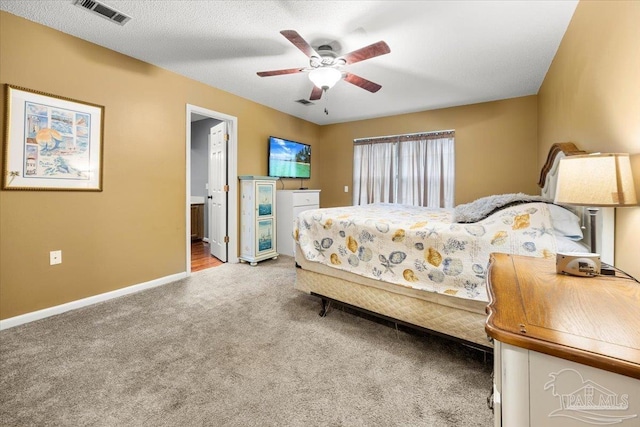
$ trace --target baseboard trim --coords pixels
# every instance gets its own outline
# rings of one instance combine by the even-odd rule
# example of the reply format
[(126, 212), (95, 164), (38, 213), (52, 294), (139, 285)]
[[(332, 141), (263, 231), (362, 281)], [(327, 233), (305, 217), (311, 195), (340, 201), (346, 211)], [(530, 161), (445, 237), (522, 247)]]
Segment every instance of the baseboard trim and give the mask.
[(49, 317), (105, 301), (167, 284), (187, 277), (187, 273), (183, 272), (177, 274), (171, 275), (112, 291), (78, 300), (48, 308), (20, 315), (0, 321), (0, 330), (6, 329)]

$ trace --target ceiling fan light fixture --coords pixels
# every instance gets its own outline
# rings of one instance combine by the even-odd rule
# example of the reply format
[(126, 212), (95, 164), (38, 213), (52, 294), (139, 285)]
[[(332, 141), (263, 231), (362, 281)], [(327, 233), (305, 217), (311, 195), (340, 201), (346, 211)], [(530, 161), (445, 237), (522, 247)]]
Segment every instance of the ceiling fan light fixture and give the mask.
[(324, 90), (327, 90), (334, 86), (342, 77), (342, 73), (338, 69), (331, 67), (320, 67), (322, 68), (317, 68), (309, 72), (309, 79), (313, 82), (315, 86)]

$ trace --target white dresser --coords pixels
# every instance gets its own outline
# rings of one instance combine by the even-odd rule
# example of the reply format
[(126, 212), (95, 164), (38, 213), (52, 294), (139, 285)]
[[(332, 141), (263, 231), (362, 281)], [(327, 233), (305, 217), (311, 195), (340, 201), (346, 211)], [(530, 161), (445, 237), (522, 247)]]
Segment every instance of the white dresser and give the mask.
[(299, 213), (307, 210), (319, 208), (319, 196), (320, 190), (278, 190), (277, 195), (278, 214), (277, 221), (277, 252), (281, 254), (295, 256), (295, 248), (293, 236), (294, 220)]
[(261, 176), (240, 176), (240, 247), (240, 261), (245, 261), (254, 266), (260, 261), (271, 258), (275, 259), (278, 255), (276, 250), (277, 240), (277, 233), (276, 212), (277, 202), (275, 198), (275, 185), (277, 178)]

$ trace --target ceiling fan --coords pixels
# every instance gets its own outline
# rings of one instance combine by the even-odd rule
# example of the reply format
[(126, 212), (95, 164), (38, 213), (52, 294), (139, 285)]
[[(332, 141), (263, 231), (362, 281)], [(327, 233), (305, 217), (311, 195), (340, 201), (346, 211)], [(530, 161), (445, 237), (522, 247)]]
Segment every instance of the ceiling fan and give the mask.
[(282, 30), (281, 34), (302, 52), (309, 57), (309, 67), (257, 72), (258, 76), (264, 77), (305, 72), (309, 72), (309, 78), (314, 84), (309, 100), (317, 100), (321, 98), (322, 94), (342, 79), (375, 94), (382, 86), (352, 73), (340, 71), (341, 67), (389, 53), (391, 49), (384, 41), (380, 41), (341, 56), (337, 55), (329, 45), (322, 45), (316, 50), (294, 30)]

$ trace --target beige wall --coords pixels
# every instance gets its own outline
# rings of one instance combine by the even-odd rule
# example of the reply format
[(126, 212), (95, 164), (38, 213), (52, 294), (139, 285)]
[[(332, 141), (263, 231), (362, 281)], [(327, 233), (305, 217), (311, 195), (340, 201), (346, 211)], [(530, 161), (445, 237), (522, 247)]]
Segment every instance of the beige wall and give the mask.
[[(640, 113), (640, 1), (581, 1), (578, 5), (572, 20), (539, 92), (538, 101), (539, 127), (538, 161), (541, 165), (550, 146), (553, 142), (572, 141), (584, 150), (607, 152), (625, 152), (633, 154), (634, 168), (637, 190), (640, 189)], [(640, 207), (616, 209), (616, 226), (615, 265), (640, 279)]]
[[(186, 171), (185, 167), (186, 103), (238, 117), (239, 157), (238, 174), (267, 174), (267, 136), (273, 134), (316, 145), (319, 133), (318, 126), (48, 28), (0, 11), (0, 84), (11, 84), (105, 106), (104, 129), (104, 192), (0, 191), (0, 318), (7, 318), (185, 271), (185, 229)], [(49, 251), (58, 249), (63, 251), (63, 264), (49, 267)], [(4, 91), (0, 105), (0, 126), (4, 127)], [(317, 173), (310, 182), (311, 187), (320, 186)], [(299, 180), (288, 184), (298, 188)]]
[[(323, 207), (352, 204), (353, 140), (357, 138), (450, 129), (455, 129), (456, 171), (455, 204), (470, 202), (479, 197), (495, 194), (517, 192), (540, 194), (537, 185), (539, 171), (537, 163), (537, 96), (524, 97), (472, 105), (331, 125), (321, 127), (320, 162), (320, 173), (322, 177), (322, 188), (321, 199)], [(344, 185), (349, 185), (349, 193), (344, 193)]]

